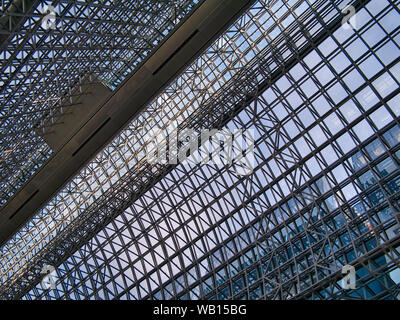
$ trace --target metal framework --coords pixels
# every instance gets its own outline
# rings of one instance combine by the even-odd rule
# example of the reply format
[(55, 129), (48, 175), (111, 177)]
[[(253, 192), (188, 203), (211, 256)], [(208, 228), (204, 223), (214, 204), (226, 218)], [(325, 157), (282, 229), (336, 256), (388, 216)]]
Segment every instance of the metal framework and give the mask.
[[(400, 122), (400, 25), (398, 1), (374, 0), (352, 2), (357, 12), (354, 28), (342, 27), (342, 10), (348, 2), (336, 1), (263, 1), (259, 0), (175, 80), (92, 161), (13, 238), (2, 249), (2, 297), (30, 299), (262, 299), (363, 299), (368, 298), (397, 299), (399, 295), (400, 271), (399, 258)], [(181, 127), (204, 128), (254, 129), (256, 167), (250, 176), (238, 176), (234, 167), (211, 164), (150, 165), (145, 159), (143, 133), (158, 125), (164, 127), (176, 119)], [(350, 264), (357, 268), (357, 290), (348, 290), (341, 287), (341, 266)], [(56, 266), (56, 290), (44, 290), (40, 283), (43, 265)]]
[[(45, 142), (38, 133), (45, 132), (46, 126), (53, 125), (59, 115), (67, 113), (76, 106), (68, 102), (79, 86), (83, 83), (101, 81), (113, 90), (124, 80), (197, 4), (199, 0), (163, 1), (123, 1), (119, 0), (85, 1), (59, 0), (55, 1), (14, 0), (1, 2), (0, 47), (0, 175), (0, 207), (4, 205), (54, 152)], [(53, 5), (56, 17), (54, 30), (46, 30), (41, 26), (42, 20), (50, 11), (46, 11), (47, 5)], [(89, 81), (85, 80), (90, 75)]]

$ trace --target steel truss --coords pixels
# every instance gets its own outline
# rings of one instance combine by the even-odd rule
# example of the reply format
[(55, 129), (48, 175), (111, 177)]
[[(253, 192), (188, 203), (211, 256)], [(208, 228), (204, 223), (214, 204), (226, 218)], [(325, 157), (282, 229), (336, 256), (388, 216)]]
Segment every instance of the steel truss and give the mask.
[[(265, 10), (266, 16), (275, 17), (281, 8), (257, 3), (158, 98), (130, 129), (152, 124), (151, 117), (156, 121), (160, 115), (154, 114), (156, 103), (171, 102), (182, 92), (195, 92), (198, 105), (192, 110), (183, 109), (184, 125), (194, 128), (219, 128), (224, 127), (253, 128), (257, 131), (256, 148), (257, 165), (250, 177), (239, 177), (232, 167), (217, 168), (213, 165), (152, 166), (140, 158), (118, 182), (94, 202), (36, 255), (34, 261), (3, 286), (8, 290), (3, 297), (83, 299), (88, 298), (253, 298), (286, 299), (303, 297), (322, 298), (397, 298), (398, 287), (388, 275), (398, 266), (398, 236), (393, 232), (398, 228), (399, 158), (400, 129), (395, 109), (390, 103), (400, 94), (398, 74), (399, 56), (384, 60), (373, 53), (386, 44), (400, 46), (394, 40), (399, 31), (399, 25), (388, 31), (381, 26), (387, 13), (399, 14), (395, 2), (377, 9), (366, 0), (353, 3), (362, 13), (369, 4), (373, 13), (364, 25), (341, 43), (333, 35), (337, 36), (342, 16), (332, 3), (317, 1), (259, 51), (257, 40), (250, 41), (250, 50), (244, 50), (239, 61), (244, 61), (217, 90), (205, 79), (203, 64), (220, 55), (233, 56), (235, 51), (221, 49), (221, 44), (232, 42), (250, 30), (262, 16), (258, 10)], [(362, 72), (358, 65), (372, 55), (381, 61), (382, 68), (356, 88), (351, 88), (345, 77), (356, 70)], [(386, 34), (356, 58), (344, 49), (363, 37), (370, 28), (379, 24)], [(358, 277), (361, 288), (351, 292), (342, 288), (338, 282), (340, 269), (346, 262), (365, 272)], [(26, 294), (40, 279), (40, 271), (45, 264), (57, 266), (58, 285), (55, 291), (42, 290), (39, 284)], [(388, 94), (372, 85), (385, 76), (389, 76), (395, 88)], [(383, 108), (392, 118), (383, 125), (377, 124), (375, 114)], [(358, 99), (369, 89), (378, 99), (365, 110), (367, 102)], [(280, 24), (302, 4), (300, 0), (274, 22)], [(345, 54), (350, 63), (342, 68), (331, 62), (340, 54)], [(352, 116), (344, 111), (351, 101), (361, 111)], [(369, 124), (373, 135), (361, 138), (358, 128), (366, 128), (365, 123)], [(339, 82), (346, 94), (342, 97), (331, 92)], [(355, 147), (339, 144), (339, 137), (349, 137)], [(327, 39), (335, 42), (336, 48), (326, 54)], [(372, 172), (379, 178), (367, 184), (365, 176)], [(258, 53), (248, 64), (245, 56), (253, 50)], [(316, 90), (302, 89), (310, 81), (316, 83)], [(375, 281), (384, 289), (377, 293), (370, 286)], [(317, 74), (321, 70), (334, 76), (330, 80)], [(319, 128), (326, 138), (319, 140), (314, 128)], [(389, 160), (392, 167), (382, 170), (382, 163)], [(185, 77), (194, 78), (193, 83), (183, 81)], [(340, 179), (339, 170), (346, 173), (346, 178)], [(321, 98), (325, 99), (326, 108), (318, 102)], [(371, 144), (380, 146), (371, 153)], [(301, 112), (308, 112), (307, 117), (298, 117)], [(292, 100), (295, 93), (300, 101)], [(264, 31), (272, 31), (276, 24)]]

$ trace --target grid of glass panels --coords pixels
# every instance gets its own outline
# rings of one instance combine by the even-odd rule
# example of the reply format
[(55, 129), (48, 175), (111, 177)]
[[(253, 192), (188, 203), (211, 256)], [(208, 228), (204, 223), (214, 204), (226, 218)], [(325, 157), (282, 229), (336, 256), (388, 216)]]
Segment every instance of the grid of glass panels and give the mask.
[[(266, 10), (267, 4), (259, 3), (241, 18), (196, 61), (176, 80), (150, 104), (148, 108), (134, 121), (86, 167), (55, 197), (23, 229), (1, 249), (5, 258), (2, 262), (2, 282), (10, 281), (14, 274), (19, 275), (33, 259), (37, 257), (40, 250), (64, 230), (76, 218), (81, 216), (84, 212), (108, 193), (114, 196), (114, 188), (121, 188), (121, 179), (132, 179), (147, 167), (144, 150), (145, 146), (141, 129), (149, 130), (155, 123), (165, 127), (172, 120), (179, 121), (200, 112), (195, 112), (211, 95), (221, 89), (223, 83), (232, 78), (243, 66), (248, 64), (249, 59), (254, 58), (261, 48), (265, 47), (267, 43), (262, 34), (257, 28), (258, 18), (265, 19), (265, 32), (275, 27), (281, 16), (275, 17), (274, 12), (282, 9), (281, 5), (273, 9), (272, 14)], [(261, 47), (252, 46), (251, 37), (255, 38)], [(301, 6), (297, 11), (301, 14), (309, 7)], [(284, 6), (287, 15), (289, 4)], [(299, 0), (295, 7), (299, 7)]]
[[(58, 283), (57, 290), (43, 292), (39, 285), (25, 297), (81, 299), (86, 298), (216, 298), (294, 298), (325, 277), (394, 238), (398, 232), (399, 149), (400, 129), (398, 121), (399, 79), (399, 13), (395, 3), (371, 1), (356, 15), (362, 19), (356, 30), (340, 28), (258, 96), (256, 100), (227, 123), (228, 128), (253, 128), (256, 133), (256, 169), (250, 177), (238, 177), (232, 168), (190, 164), (178, 166), (57, 269)], [(394, 247), (358, 270), (358, 275), (364, 287), (350, 294), (368, 298), (379, 294), (395, 299), (398, 285), (398, 249)], [(330, 298), (333, 293), (313, 292), (313, 297)], [(370, 264), (385, 275), (371, 271)], [(349, 294), (336, 287), (336, 294)]]
[[(101, 81), (111, 89), (115, 89), (173, 29), (178, 23), (188, 15), (200, 0), (158, 1), (81, 1), (60, 0), (56, 1), (22, 1), (18, 1), (1, 1), (0, 74), (0, 207), (4, 205), (46, 160), (50, 158), (53, 152), (40, 135), (49, 126), (49, 121), (56, 122), (57, 116), (68, 111), (72, 106), (69, 99), (72, 94), (77, 94), (73, 89), (80, 85), (89, 82)], [(45, 10), (47, 5), (53, 5), (56, 16), (54, 29), (47, 30), (41, 27), (42, 19), (49, 11)], [(23, 22), (22, 27), (15, 26)]]

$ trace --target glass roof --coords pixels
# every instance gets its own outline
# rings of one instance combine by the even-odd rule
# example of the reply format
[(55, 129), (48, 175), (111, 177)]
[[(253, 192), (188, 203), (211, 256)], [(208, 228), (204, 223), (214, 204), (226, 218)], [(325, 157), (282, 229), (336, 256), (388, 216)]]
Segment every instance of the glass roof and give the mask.
[[(203, 104), (240, 70), (264, 48), (267, 44), (257, 26), (257, 17), (268, 20), (265, 26), (266, 30), (271, 29), (278, 17), (274, 19), (265, 8), (265, 4), (259, 3), (252, 8), (247, 15), (243, 16), (203, 54), (180, 76), (174, 81), (133, 121), (69, 183), (24, 227), (9, 241), (1, 249), (5, 259), (2, 260), (2, 282), (8, 280), (27, 266), (27, 261), (40, 258), (39, 252), (45, 246), (71, 223), (76, 218), (89, 211), (96, 212), (98, 208), (115, 197), (126, 198), (126, 181), (131, 181), (137, 176), (143, 179), (150, 179), (145, 174), (149, 169), (149, 165), (146, 160), (143, 135), (156, 124), (165, 128), (171, 121), (176, 120), (179, 124), (185, 119), (198, 114), (198, 110)], [(254, 37), (261, 43), (260, 48), (255, 47), (250, 36)], [(155, 175), (160, 168), (150, 168)], [(135, 187), (137, 192), (145, 180)], [(116, 190), (122, 194), (116, 195)]]
[[(53, 150), (45, 143), (40, 134), (51, 121), (55, 122), (58, 116), (68, 111), (71, 106), (68, 102), (73, 90), (90, 76), (90, 81), (101, 81), (113, 90), (129, 75), (187, 14), (191, 12), (199, 0), (159, 1), (80, 1), (60, 0), (58, 1), (42, 1), (40, 5), (26, 8), (26, 12), (11, 10), (18, 1), (2, 1), (1, 13), (2, 28), (2, 40), (0, 54), (0, 207), (4, 205), (17, 191), (53, 154)], [(50, 11), (45, 11), (46, 6), (51, 4), (55, 7), (56, 21), (54, 30), (46, 30), (41, 25), (41, 19)], [(23, 18), (24, 24), (16, 30), (8, 28), (9, 20), (11, 25), (15, 24)]]
[[(339, 28), (316, 47), (313, 42), (332, 22), (336, 23), (345, 2), (307, 1), (258, 1), (152, 102), (140, 116), (132, 122), (24, 228), (3, 248), (2, 279), (7, 286), (20, 277), (27, 279), (27, 260), (40, 265), (52, 262), (48, 243), (62, 234), (82, 229), (84, 243), (56, 269), (57, 285), (56, 290), (44, 290), (39, 284), (23, 298), (103, 299), (178, 298), (182, 299), (275, 298), (292, 298), (368, 250), (394, 237), (393, 226), (398, 206), (400, 163), (400, 133), (398, 100), (400, 96), (400, 20), (397, 5), (385, 1), (371, 1), (359, 12), (356, 29)], [(251, 176), (238, 176), (233, 167), (187, 163), (173, 168), (149, 165), (145, 160), (143, 134), (157, 124), (164, 127), (176, 119), (182, 126), (248, 128), (255, 131), (256, 168)], [(102, 216), (104, 208), (110, 208), (115, 218), (93, 236), (82, 225), (93, 216)], [(400, 255), (396, 247), (386, 259), (391, 271), (396, 263), (392, 258)], [(243, 102), (250, 95), (256, 98), (251, 104)], [(363, 294), (370, 294), (367, 278)], [(165, 176), (153, 183), (151, 178), (161, 174)], [(130, 205), (121, 214), (118, 210), (126, 205)], [(81, 221), (74, 230), (72, 221)], [(147, 191), (143, 186), (152, 185)]]

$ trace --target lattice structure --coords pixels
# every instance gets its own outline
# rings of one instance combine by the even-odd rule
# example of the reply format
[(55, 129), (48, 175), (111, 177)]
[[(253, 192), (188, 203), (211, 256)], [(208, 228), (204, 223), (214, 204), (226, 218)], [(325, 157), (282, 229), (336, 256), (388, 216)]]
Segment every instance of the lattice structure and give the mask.
[[(0, 77), (0, 207), (6, 202), (52, 154), (53, 150), (45, 143), (38, 133), (45, 132), (46, 127), (55, 123), (58, 115), (68, 112), (70, 108), (79, 107), (70, 103), (71, 94), (77, 94), (74, 90), (90, 75), (89, 82), (101, 81), (114, 90), (148, 55), (158, 43), (166, 37), (185, 16), (192, 11), (198, 0), (132, 1), (111, 0), (91, 1), (78, 1), (66, 0), (48, 1), (17, 0), (13, 1), (2, 1), (0, 25), (1, 30)], [(41, 24), (48, 13), (50, 4), (54, 7), (55, 19), (54, 29), (45, 29)]]
[[(288, 299), (301, 298), (326, 299), (399, 298), (399, 251), (400, 129), (398, 117), (400, 112), (400, 25), (398, 1), (354, 1), (357, 12), (354, 28), (343, 27), (341, 10), (348, 3), (319, 1), (258, 1), (197, 60), (147, 107), (68, 187), (38, 216), (54, 224), (53, 229), (32, 224), (20, 232), (3, 250), (19, 253), (2, 262), (9, 280), (3, 284), (3, 298), (46, 299), (140, 299), (144, 298), (215, 299)], [(182, 127), (205, 128), (254, 129), (256, 167), (250, 176), (239, 176), (233, 166), (202, 165), (189, 162), (175, 166), (151, 165), (145, 161), (143, 138), (136, 132), (145, 132), (157, 123), (165, 127), (172, 120), (178, 120)], [(99, 193), (86, 207), (71, 205), (66, 195), (82, 194), (77, 187), (91, 180), (97, 181)], [(39, 283), (41, 268), (47, 264), (56, 266), (57, 285), (55, 290), (44, 290)], [(357, 290), (342, 288), (340, 270), (347, 263), (357, 268)], [(42, 246), (32, 253), (30, 265), (23, 260), (29, 249), (28, 236), (42, 233)], [(64, 214), (65, 226), (57, 231), (57, 214)]]

